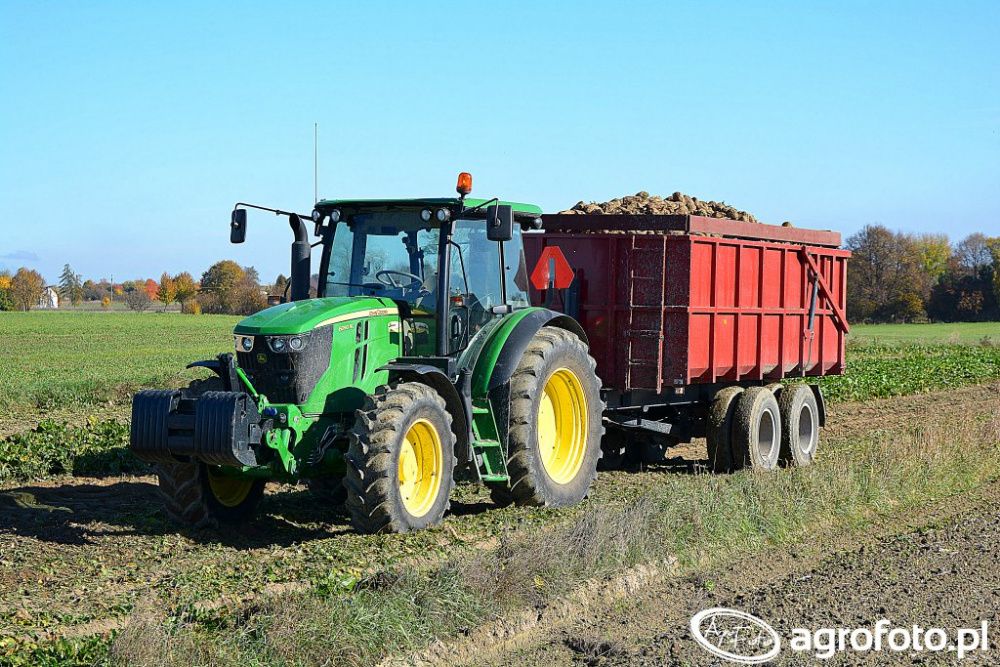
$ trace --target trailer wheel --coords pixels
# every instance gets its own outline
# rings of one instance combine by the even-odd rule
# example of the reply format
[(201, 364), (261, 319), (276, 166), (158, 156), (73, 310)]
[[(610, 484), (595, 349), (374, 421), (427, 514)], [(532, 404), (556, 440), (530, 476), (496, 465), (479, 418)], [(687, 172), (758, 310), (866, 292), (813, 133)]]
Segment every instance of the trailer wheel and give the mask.
[(782, 393), (779, 400), (779, 408), (782, 422), (781, 457), (783, 463), (804, 466), (812, 463), (819, 441), (819, 411), (814, 393), (808, 386), (800, 384), (787, 387)]
[(724, 388), (716, 393), (709, 409), (706, 437), (709, 467), (713, 472), (722, 473), (731, 471), (734, 465), (732, 436), (734, 420), (738, 399), (743, 389), (737, 386)]
[(778, 466), (781, 443), (781, 421), (778, 403), (773, 393), (765, 387), (751, 387), (742, 392), (737, 402), (734, 418), (732, 441), (735, 467), (739, 468), (748, 467), (760, 470), (773, 470)]
[(449, 495), (454, 483), (456, 437), (451, 428), (452, 420), (444, 400), (433, 388), (418, 382), (406, 382), (378, 390), (375, 395), (367, 397), (365, 406), (358, 412), (347, 456), (347, 469), (344, 483), (347, 490), (347, 506), (353, 527), (363, 533), (393, 532), (403, 533), (432, 526), (440, 522), (449, 505)]
[(586, 496), (595, 477), (601, 450), (603, 402), (600, 395), (600, 384), (595, 372), (596, 364), (583, 341), (571, 332), (553, 327), (542, 327), (530, 342), (511, 378), (511, 399), (507, 464), (510, 487), (494, 486), (491, 494), (499, 504), (514, 502), (521, 505), (564, 506), (578, 502)]

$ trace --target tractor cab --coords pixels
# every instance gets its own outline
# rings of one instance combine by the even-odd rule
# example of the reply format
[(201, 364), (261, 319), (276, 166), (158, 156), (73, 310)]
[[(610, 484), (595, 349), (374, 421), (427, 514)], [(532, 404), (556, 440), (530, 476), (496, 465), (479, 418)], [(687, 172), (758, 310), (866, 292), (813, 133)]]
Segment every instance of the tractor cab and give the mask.
[[(391, 299), (399, 308), (404, 356), (450, 356), (460, 353), (485, 325), (511, 311), (528, 306), (527, 275), (521, 239), (522, 227), (531, 227), (540, 214), (538, 207), (517, 203), (456, 198), (448, 199), (374, 200), (334, 200), (318, 202), (312, 216), (322, 245), (317, 292), (320, 297), (379, 297)], [(493, 230), (502, 226), (502, 234)]]

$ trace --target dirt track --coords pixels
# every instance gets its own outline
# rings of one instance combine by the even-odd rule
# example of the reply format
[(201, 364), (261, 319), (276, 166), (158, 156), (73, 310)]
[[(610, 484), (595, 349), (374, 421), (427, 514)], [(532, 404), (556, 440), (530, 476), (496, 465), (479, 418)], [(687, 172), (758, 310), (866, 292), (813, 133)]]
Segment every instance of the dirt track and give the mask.
[[(882, 617), (901, 627), (978, 628), (983, 620), (991, 621), (990, 652), (967, 655), (963, 664), (996, 664), (999, 646), (995, 634), (1000, 598), (1000, 482), (972, 497), (947, 500), (903, 525), (882, 529), (903, 531), (881, 538), (855, 538), (832, 552), (810, 545), (763, 560), (758, 558), (732, 564), (697, 577), (666, 580), (629, 603), (567, 620), (538, 641), (496, 647), (479, 653), (470, 664), (551, 667), (577, 665), (620, 667), (721, 664), (694, 642), (687, 627), (693, 613), (712, 607), (727, 607), (748, 611), (770, 623), (786, 638), (791, 627), (870, 627)], [(843, 653), (826, 664), (884, 664), (921, 662), (909, 654), (869, 654)], [(923, 664), (953, 664), (953, 653), (923, 654)], [(780, 664), (815, 664), (817, 660), (786, 652), (776, 661)]]

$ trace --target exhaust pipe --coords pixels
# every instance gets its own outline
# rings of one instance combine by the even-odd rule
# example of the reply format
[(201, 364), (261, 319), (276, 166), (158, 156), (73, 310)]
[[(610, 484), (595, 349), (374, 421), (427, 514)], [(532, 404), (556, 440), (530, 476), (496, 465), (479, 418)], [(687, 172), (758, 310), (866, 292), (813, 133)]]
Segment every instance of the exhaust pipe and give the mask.
[(291, 255), (290, 298), (293, 301), (309, 299), (311, 273), (311, 248), (308, 236), (308, 231), (304, 222), (297, 214), (289, 214), (289, 224), (296, 238), (291, 246)]

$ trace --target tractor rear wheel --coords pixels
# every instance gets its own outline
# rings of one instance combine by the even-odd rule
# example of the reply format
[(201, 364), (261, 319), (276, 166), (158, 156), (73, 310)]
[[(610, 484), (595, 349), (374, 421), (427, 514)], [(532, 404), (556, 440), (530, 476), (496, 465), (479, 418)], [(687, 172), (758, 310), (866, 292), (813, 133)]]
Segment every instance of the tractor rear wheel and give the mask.
[(353, 527), (363, 533), (393, 532), (402, 533), (431, 526), (440, 522), (449, 505), (449, 497), (454, 481), (456, 437), (452, 430), (452, 418), (442, 397), (432, 388), (420, 383), (408, 382), (382, 388), (366, 399), (365, 407), (358, 411), (347, 456), (347, 469), (344, 483), (347, 491), (347, 506)]
[(733, 454), (735, 467), (740, 468), (748, 467), (758, 470), (772, 470), (778, 467), (782, 427), (778, 403), (773, 393), (765, 387), (749, 387), (741, 393), (737, 401), (733, 427)]
[(600, 383), (595, 372), (596, 364), (583, 341), (572, 332), (552, 327), (543, 327), (530, 342), (511, 378), (511, 388), (507, 466), (510, 479), (509, 486), (493, 486), (492, 494), (496, 502), (557, 507), (575, 504), (586, 496), (595, 477), (601, 450), (603, 402), (600, 395)]

